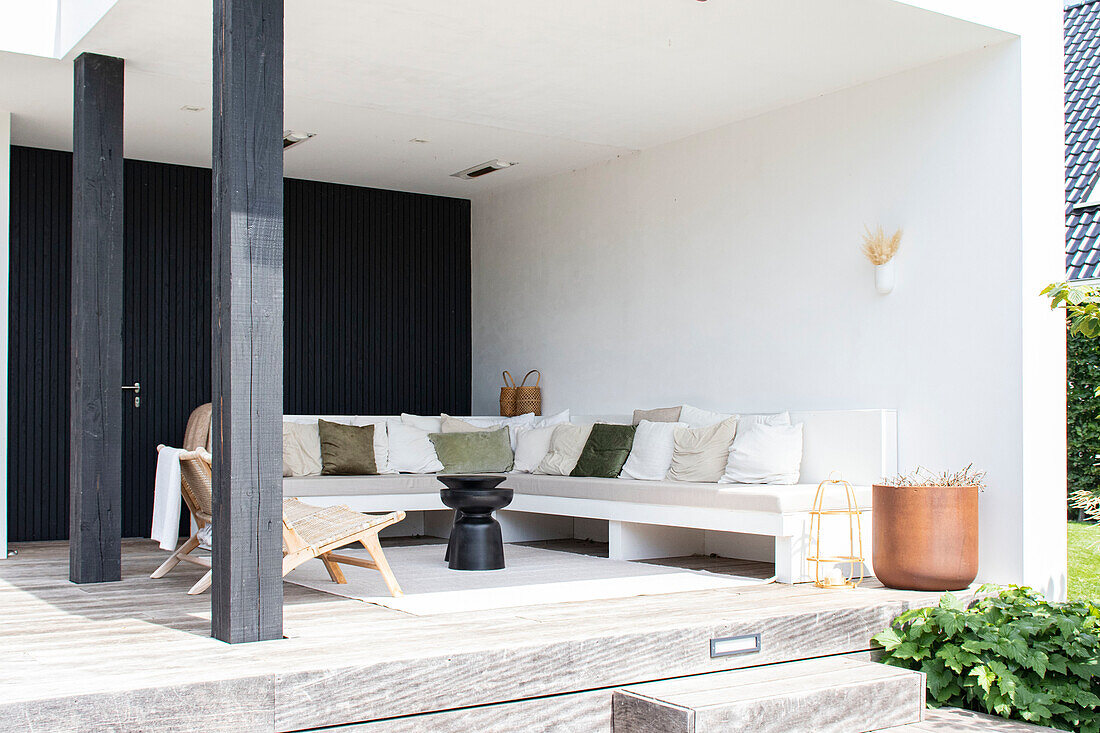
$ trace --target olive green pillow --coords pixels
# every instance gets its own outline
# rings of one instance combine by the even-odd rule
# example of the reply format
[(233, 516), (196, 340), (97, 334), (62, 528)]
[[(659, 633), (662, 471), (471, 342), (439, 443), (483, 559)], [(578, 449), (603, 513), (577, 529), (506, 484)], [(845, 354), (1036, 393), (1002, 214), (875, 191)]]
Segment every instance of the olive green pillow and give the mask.
[(318, 420), (318, 430), (320, 438), (322, 465), (321, 475), (370, 475), (378, 473), (374, 449), (374, 425), (354, 426)]
[(495, 473), (511, 471), (513, 464), (513, 458), (508, 427), (503, 427), (492, 431), (437, 433), (432, 433), (428, 436), (435, 448), (438, 459), (444, 466), (442, 473), (449, 474), (460, 474)]
[(636, 426), (598, 423), (594, 425), (577, 463), (569, 475), (576, 477), (590, 477), (617, 478), (630, 453), (636, 430)]

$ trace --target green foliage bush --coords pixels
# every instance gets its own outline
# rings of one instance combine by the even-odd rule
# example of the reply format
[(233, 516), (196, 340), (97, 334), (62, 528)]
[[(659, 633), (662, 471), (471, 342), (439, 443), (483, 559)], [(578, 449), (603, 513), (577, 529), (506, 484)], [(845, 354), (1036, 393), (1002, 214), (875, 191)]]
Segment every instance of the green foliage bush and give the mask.
[(1100, 396), (1096, 393), (1100, 385), (1100, 340), (1090, 338), (1082, 334), (1070, 332), (1067, 336), (1067, 404), (1068, 482), (1070, 490), (1085, 490), (1095, 493), (1100, 492), (1100, 468), (1097, 457), (1100, 452)]
[(884, 663), (926, 672), (930, 706), (948, 705), (996, 714), (1064, 730), (1097, 733), (1100, 729), (1100, 642), (1100, 608), (1088, 602), (1050, 603), (1030, 588), (1011, 587), (967, 606), (950, 592), (943, 596), (938, 607), (915, 609), (904, 613), (874, 639), (884, 647)]

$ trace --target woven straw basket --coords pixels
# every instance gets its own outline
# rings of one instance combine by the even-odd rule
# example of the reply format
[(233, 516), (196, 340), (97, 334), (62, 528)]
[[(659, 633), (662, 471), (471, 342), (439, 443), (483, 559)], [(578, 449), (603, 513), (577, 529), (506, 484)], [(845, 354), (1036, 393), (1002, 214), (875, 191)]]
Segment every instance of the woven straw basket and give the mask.
[(503, 373), (504, 386), (501, 387), (499, 404), (500, 406), (500, 415), (504, 417), (511, 417), (516, 415), (515, 409), (516, 399), (516, 385), (513, 377), (506, 369)]
[[(541, 389), (539, 385), (541, 378), (541, 373), (537, 369), (529, 371), (518, 387), (515, 388), (515, 399), (513, 416), (532, 412), (536, 415), (541, 415)], [(532, 374), (536, 374), (536, 382), (531, 386), (526, 385), (527, 380)]]

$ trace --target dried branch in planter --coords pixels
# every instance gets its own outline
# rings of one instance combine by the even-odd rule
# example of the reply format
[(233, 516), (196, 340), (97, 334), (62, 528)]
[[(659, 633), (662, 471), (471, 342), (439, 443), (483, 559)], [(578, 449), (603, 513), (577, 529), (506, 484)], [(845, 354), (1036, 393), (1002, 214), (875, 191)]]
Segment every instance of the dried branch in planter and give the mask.
[(863, 237), (862, 249), (866, 257), (876, 266), (886, 264), (895, 256), (900, 246), (903, 231), (899, 229), (891, 235), (887, 236), (881, 225), (876, 227), (873, 232), (868, 226)]
[(882, 486), (929, 486), (950, 487), (975, 486), (984, 491), (986, 471), (974, 471), (972, 463), (960, 471), (953, 472), (947, 471), (935, 473), (921, 467), (908, 474), (900, 474), (884, 479)]

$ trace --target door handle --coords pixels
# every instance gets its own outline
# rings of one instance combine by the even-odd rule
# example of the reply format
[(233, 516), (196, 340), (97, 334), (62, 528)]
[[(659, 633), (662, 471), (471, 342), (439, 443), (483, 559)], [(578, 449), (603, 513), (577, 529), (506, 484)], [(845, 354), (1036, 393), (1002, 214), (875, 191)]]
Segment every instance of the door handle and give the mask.
[(134, 385), (124, 385), (120, 388), (125, 391), (133, 391), (133, 406), (139, 409), (141, 402), (140, 394), (141, 388), (140, 382), (134, 382)]

